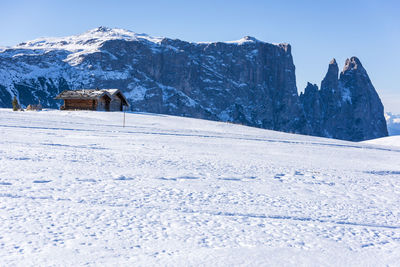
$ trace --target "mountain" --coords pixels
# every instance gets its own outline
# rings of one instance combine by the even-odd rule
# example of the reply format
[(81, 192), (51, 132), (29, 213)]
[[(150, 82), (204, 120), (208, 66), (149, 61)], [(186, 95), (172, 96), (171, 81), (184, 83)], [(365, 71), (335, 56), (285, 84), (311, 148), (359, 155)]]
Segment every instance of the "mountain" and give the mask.
[[(322, 84), (321, 91), (308, 88), (300, 100), (297, 90), (294, 64), (290, 44), (269, 44), (248, 36), (237, 41), (206, 43), (191, 43), (175, 39), (157, 38), (121, 29), (114, 29), (99, 27), (79, 35), (57, 38), (41, 38), (0, 50), (0, 107), (10, 107), (12, 98), (15, 94), (23, 106), (40, 101), (44, 107), (58, 108), (62, 102), (53, 99), (61, 91), (67, 89), (92, 88), (117, 88), (123, 91), (131, 105), (133, 111), (141, 111), (233, 122), (251, 126), (288, 132), (317, 135), (349, 140), (362, 140), (385, 135), (382, 105), (369, 79), (358, 60), (343, 71), (339, 81), (334, 64)], [(359, 118), (364, 108), (370, 109), (367, 117)], [(361, 99), (365, 103), (361, 105), (355, 104)], [(378, 122), (378, 126), (374, 127), (370, 125)], [(348, 105), (347, 100), (354, 101)]]
[(330, 62), (326, 76), (322, 81), (320, 91), (316, 85), (308, 84), (304, 92), (299, 96), (302, 103), (308, 120), (312, 125), (314, 135), (354, 141), (359, 141), (383, 137), (388, 135), (383, 106), (381, 101), (374, 87), (360, 61), (357, 57), (352, 57), (346, 60), (345, 65), (339, 76), (339, 70), (335, 58)]
[(388, 131), (389, 135), (400, 135), (400, 115), (395, 115), (389, 112), (387, 113), (385, 113), (385, 115)]
[(304, 114), (297, 95), (295, 73), (290, 44), (268, 44), (251, 37), (245, 37), (238, 41), (210, 43), (192, 43), (164, 38), (154, 38), (144, 34), (138, 34), (125, 30), (100, 27), (80, 35), (62, 38), (44, 38), (20, 44), (15, 47), (7, 49), (0, 54), (0, 88), (1, 106), (6, 107), (10, 106), (12, 95), (17, 95), (22, 104), (26, 105), (39, 99), (46, 106), (55, 108), (62, 104), (52, 98), (64, 89), (90, 88), (119, 88), (125, 93), (134, 110), (188, 116), (215, 120), (230, 121), (265, 128), (289, 132), (310, 133)]

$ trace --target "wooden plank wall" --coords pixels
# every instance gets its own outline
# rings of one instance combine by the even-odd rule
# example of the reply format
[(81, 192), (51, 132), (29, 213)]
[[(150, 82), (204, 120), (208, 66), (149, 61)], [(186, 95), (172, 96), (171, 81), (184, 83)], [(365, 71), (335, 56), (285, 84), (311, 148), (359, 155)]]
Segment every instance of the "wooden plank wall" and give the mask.
[(115, 96), (114, 96), (110, 104), (110, 111), (119, 111), (123, 110), (121, 108), (121, 99), (119, 97)]
[(90, 100), (84, 99), (65, 99), (64, 102), (64, 106), (66, 110), (76, 110), (74, 109), (81, 110), (96, 110), (97, 105), (97, 101), (96, 100), (88, 99)]

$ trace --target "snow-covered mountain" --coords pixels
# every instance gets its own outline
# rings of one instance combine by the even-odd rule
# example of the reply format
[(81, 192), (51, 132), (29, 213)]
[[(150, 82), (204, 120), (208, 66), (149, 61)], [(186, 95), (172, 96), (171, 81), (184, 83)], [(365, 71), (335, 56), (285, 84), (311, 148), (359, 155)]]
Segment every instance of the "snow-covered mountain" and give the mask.
[(384, 114), (386, 115), (385, 116), (387, 124), (389, 135), (400, 135), (400, 115), (395, 115), (389, 112)]
[(135, 110), (171, 114), (235, 122), (261, 127), (293, 132), (311, 133), (298, 100), (293, 63), (289, 44), (268, 44), (247, 36), (235, 42), (199, 43), (192, 43), (164, 38), (154, 38), (144, 34), (138, 34), (125, 30), (100, 27), (80, 35), (62, 38), (43, 38), (23, 43), (0, 53), (0, 91), (1, 106), (9, 106), (12, 95), (16, 94), (24, 105), (40, 99), (45, 106), (53, 107), (62, 104), (52, 98), (63, 89), (90, 88), (120, 88), (125, 94)]
[[(309, 110), (304, 111), (303, 103), (312, 103), (311, 99), (300, 102), (296, 86), (295, 70), (289, 44), (269, 44), (248, 36), (233, 42), (193, 43), (165, 38), (157, 38), (121, 29), (114, 29), (100, 27), (79, 35), (59, 38), (42, 38), (22, 43), (17, 46), (0, 50), (0, 107), (10, 107), (12, 96), (16, 95), (23, 106), (40, 100), (43, 106), (57, 108), (61, 103), (52, 98), (64, 89), (92, 88), (117, 88), (122, 90), (129, 100), (134, 111), (142, 111), (234, 122), (252, 126), (288, 132), (317, 135), (350, 140), (363, 140), (387, 135), (379, 99), (366, 73), (359, 62), (345, 71), (349, 82), (343, 83), (340, 92), (350, 93), (339, 97), (342, 103), (331, 97), (323, 98), (323, 106), (346, 106), (346, 113), (349, 117), (344, 120), (339, 108), (333, 108), (321, 117), (330, 118), (327, 123), (316, 123)], [(357, 115), (362, 106), (375, 115), (361, 117)], [(366, 75), (364, 79), (359, 79), (362, 75)], [(356, 127), (348, 128), (353, 123)]]
[(122, 127), (122, 113), (53, 111), (31, 112), (12, 112), (9, 108), (0, 111), (0, 266), (228, 266), (400, 266), (400, 147), (382, 146), (291, 134), (226, 123), (155, 114), (126, 113), (126, 128)]

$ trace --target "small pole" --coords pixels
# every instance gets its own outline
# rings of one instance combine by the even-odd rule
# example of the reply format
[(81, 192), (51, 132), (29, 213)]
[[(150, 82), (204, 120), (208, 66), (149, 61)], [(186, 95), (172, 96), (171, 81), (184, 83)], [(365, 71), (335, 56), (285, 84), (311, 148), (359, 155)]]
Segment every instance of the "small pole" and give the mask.
[(125, 105), (123, 105), (123, 128), (125, 128)]

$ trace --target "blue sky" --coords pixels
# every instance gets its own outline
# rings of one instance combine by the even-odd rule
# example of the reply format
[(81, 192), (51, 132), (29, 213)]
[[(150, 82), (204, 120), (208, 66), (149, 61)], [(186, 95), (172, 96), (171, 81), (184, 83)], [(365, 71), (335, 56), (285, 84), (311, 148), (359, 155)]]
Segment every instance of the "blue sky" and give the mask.
[(84, 0), (54, 1), (37, 0), (31, 1), (1, 1), (2, 13), (0, 20), (0, 46), (10, 46), (24, 41), (47, 36), (64, 36), (81, 33), (87, 30), (100, 26), (124, 28), (135, 32), (181, 39), (189, 41), (225, 41), (239, 39), (244, 36), (250, 35), (267, 42), (286, 42), (291, 44), (296, 69), (297, 83), (299, 91), (303, 90), (308, 80), (319, 85), (327, 70), (329, 61), (335, 56), (341, 69), (347, 57), (358, 56), (367, 71), (385, 106), (385, 110), (400, 113), (400, 1), (391, 0), (385, 1), (360, 0), (334, 1), (290, 1), (235, 1), (210, 1), (206, 0), (198, 1), (101, 1)]

